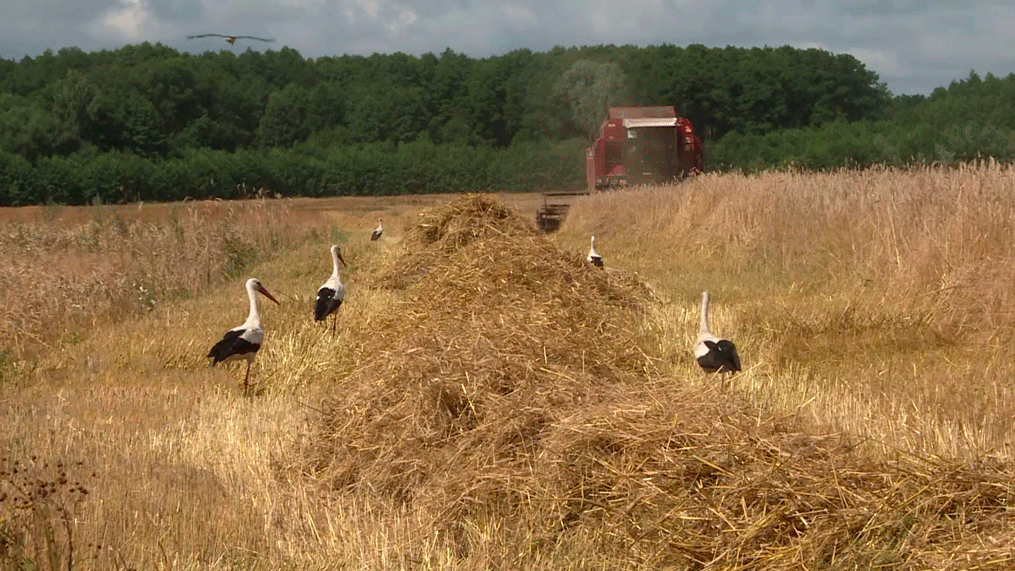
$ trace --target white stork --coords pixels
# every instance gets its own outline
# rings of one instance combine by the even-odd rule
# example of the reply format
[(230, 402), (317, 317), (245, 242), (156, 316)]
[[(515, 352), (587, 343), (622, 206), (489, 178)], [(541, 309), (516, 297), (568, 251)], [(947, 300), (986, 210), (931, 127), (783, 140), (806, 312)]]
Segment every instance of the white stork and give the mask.
[(701, 316), (698, 336), (693, 348), (694, 355), (698, 363), (707, 374), (721, 373), (725, 379), (725, 373), (733, 373), (741, 371), (741, 364), (735, 346), (731, 341), (717, 337), (710, 332), (708, 322), (709, 293), (705, 290), (702, 294), (701, 309)]
[(383, 232), (383, 223), (381, 218), (379, 218), (379, 223), (377, 227), (373, 231), (371, 235), (371, 241), (375, 241), (379, 239)]
[[(331, 276), (318, 290), (314, 308), (314, 321), (324, 321), (330, 314), (335, 314), (343, 302), (345, 290), (339, 271), (339, 263), (346, 266), (339, 244), (331, 245), (331, 253), (333, 264), (333, 272)], [(337, 313), (333, 322), (332, 332), (334, 333), (337, 323)]]
[(591, 243), (589, 252), (587, 257), (587, 261), (593, 265), (600, 268), (604, 267), (603, 260), (601, 256), (596, 252), (595, 247), (595, 238), (594, 234), (591, 238)]
[(247, 366), (244, 381), (244, 394), (247, 395), (250, 369), (251, 364), (262, 344), (264, 334), (256, 296), (258, 291), (277, 304), (279, 303), (257, 278), (249, 278), (245, 285), (249, 300), (249, 313), (245, 323), (226, 332), (221, 340), (212, 347), (207, 356), (213, 359), (212, 366), (220, 362), (243, 359), (247, 360)]

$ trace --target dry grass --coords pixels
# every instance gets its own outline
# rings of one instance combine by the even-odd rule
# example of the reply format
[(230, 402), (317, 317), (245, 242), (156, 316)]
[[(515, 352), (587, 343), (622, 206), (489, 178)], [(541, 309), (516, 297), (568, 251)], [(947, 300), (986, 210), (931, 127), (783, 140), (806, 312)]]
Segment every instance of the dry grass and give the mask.
[(953, 169), (847, 171), (821, 175), (786, 172), (751, 177), (704, 176), (682, 186), (591, 196), (578, 203), (559, 239), (578, 249), (592, 232), (608, 264), (643, 271), (672, 303), (662, 308), (657, 319), (670, 344), (659, 351), (673, 353), (681, 365), (696, 330), (698, 297), (703, 289), (713, 290), (716, 329), (736, 341), (750, 371), (738, 383), (744, 394), (766, 409), (799, 415), (815, 425), (861, 436), (880, 452), (891, 456), (895, 449), (973, 458), (988, 454), (1012, 455), (1013, 417), (997, 412), (1013, 409), (1015, 398), (1008, 382), (1015, 370), (1003, 347), (1015, 337), (1015, 293), (1010, 284), (1015, 271), (1015, 178), (1011, 167), (987, 164)]
[[(558, 236), (540, 235), (526, 217), (485, 195), (332, 212), (315, 203), (261, 203), (263, 224), (234, 223), (257, 248), (240, 275), (213, 279), (186, 295), (161, 295), (150, 310), (119, 312), (97, 306), (49, 343), (54, 352), (9, 353), (0, 399), (0, 439), (6, 462), (72, 466), (87, 478), (88, 496), (47, 495), (36, 510), (0, 500), (0, 566), (62, 567), (72, 552), (76, 568), (245, 569), (518, 569), (1010, 569), (1015, 559), (1011, 510), (1015, 466), (1007, 456), (1010, 398), (1001, 387), (1010, 363), (995, 347), (1011, 338), (1011, 321), (986, 295), (1012, 295), (994, 279), (1011, 269), (1010, 247), (1000, 237), (1012, 218), (1011, 171), (988, 166), (969, 170), (704, 177), (675, 189), (641, 189), (583, 198)], [(253, 369), (257, 398), (239, 397), (236, 367), (208, 368), (203, 356), (211, 342), (245, 316), (242, 280), (256, 274), (282, 303), (263, 305), (267, 341)], [(727, 392), (705, 378), (689, 357), (701, 288), (713, 290), (714, 329), (737, 340), (748, 369)], [(350, 265), (343, 274), (348, 290), (334, 338), (309, 318), (314, 293), (331, 271), (327, 245), (338, 240)], [(608, 266), (604, 272), (582, 262), (592, 231)], [(90, 221), (85, 217), (37, 227), (55, 235)], [(977, 277), (932, 295), (943, 275)], [(389, 230), (378, 244), (367, 239), (381, 211)], [(49, 255), (83, 251), (70, 240)], [(181, 257), (181, 276), (203, 262)], [(974, 367), (986, 351), (991, 366)]]
[(150, 206), (102, 206), (87, 208), (40, 207), (8, 210), (0, 237), (0, 301), (5, 309), (0, 324), (0, 346), (17, 355), (81, 338), (82, 331), (96, 320), (117, 320), (152, 311), (158, 304), (196, 296), (225, 281), (238, 278), (257, 261), (328, 227), (326, 219), (308, 213), (295, 218), (288, 203), (261, 200), (246, 202), (213, 202)]

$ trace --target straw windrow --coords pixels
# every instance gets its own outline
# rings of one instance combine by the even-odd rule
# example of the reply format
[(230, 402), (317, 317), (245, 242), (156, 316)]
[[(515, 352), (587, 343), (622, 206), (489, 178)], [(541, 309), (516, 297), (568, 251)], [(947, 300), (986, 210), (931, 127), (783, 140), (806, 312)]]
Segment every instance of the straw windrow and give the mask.
[[(359, 352), (372, 358), (345, 382), (340, 395), (332, 399), (323, 427), (319, 460), (328, 464), (330, 477), (345, 486), (366, 485), (398, 495), (415, 494), (418, 487), (463, 464), (498, 465), (512, 472), (529, 463), (522, 449), (532, 449), (545, 426), (583, 406), (600, 401), (620, 382), (634, 382), (652, 369), (652, 362), (639, 347), (636, 309), (648, 300), (638, 288), (614, 284), (607, 275), (590, 267), (577, 255), (562, 252), (516, 214), (488, 198), (476, 194), (424, 214), (409, 234), (405, 249), (382, 273), (404, 290), (404, 299), (374, 325), (374, 334), (360, 341)], [(476, 482), (462, 481), (451, 488), (469, 490)], [(467, 478), (488, 478), (482, 469)]]
[[(462, 560), (499, 561), (509, 566), (534, 564), (544, 554), (584, 546), (609, 567), (672, 566), (677, 569), (922, 568), (1010, 568), (1015, 531), (1008, 518), (1015, 472), (1005, 463), (959, 464), (942, 460), (910, 458), (889, 464), (851, 453), (846, 436), (810, 437), (791, 423), (762, 415), (727, 393), (661, 375), (642, 321), (653, 300), (635, 275), (593, 269), (576, 253), (564, 252), (490, 197), (470, 196), (423, 214), (407, 231), (406, 247), (378, 271), (403, 297), (356, 348), (365, 364), (342, 382), (326, 405), (304, 467), (324, 489), (358, 502), (371, 497), (433, 516), (432, 526)], [(475, 530), (497, 530), (501, 539), (475, 537)]]

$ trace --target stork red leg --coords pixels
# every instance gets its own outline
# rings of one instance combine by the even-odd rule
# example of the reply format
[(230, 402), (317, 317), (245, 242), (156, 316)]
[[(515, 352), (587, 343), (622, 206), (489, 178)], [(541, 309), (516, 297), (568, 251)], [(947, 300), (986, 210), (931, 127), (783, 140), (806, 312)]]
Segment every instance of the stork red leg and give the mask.
[(251, 363), (248, 359), (247, 364), (246, 372), (244, 380), (244, 389), (243, 391), (245, 397), (249, 395), (248, 385)]

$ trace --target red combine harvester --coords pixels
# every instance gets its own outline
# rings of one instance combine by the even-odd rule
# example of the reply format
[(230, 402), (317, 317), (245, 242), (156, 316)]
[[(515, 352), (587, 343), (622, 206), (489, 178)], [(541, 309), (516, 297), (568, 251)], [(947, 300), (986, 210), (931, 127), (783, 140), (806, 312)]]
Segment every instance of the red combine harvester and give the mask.
[(677, 116), (673, 106), (652, 107), (611, 107), (607, 121), (601, 126), (599, 136), (586, 153), (587, 189), (591, 192), (598, 189), (639, 184), (659, 184), (681, 179), (703, 170), (703, 153), (701, 140), (695, 135), (690, 120)]
[(656, 106), (652, 107), (610, 107), (608, 119), (602, 124), (598, 137), (586, 152), (586, 167), (587, 187), (585, 192), (560, 192), (544, 194), (544, 204), (536, 212), (536, 224), (546, 232), (558, 229), (570, 206), (566, 198), (590, 193), (597, 190), (643, 184), (661, 184), (679, 180), (703, 170), (703, 152), (701, 140), (695, 135), (690, 120), (677, 116), (673, 106)]

